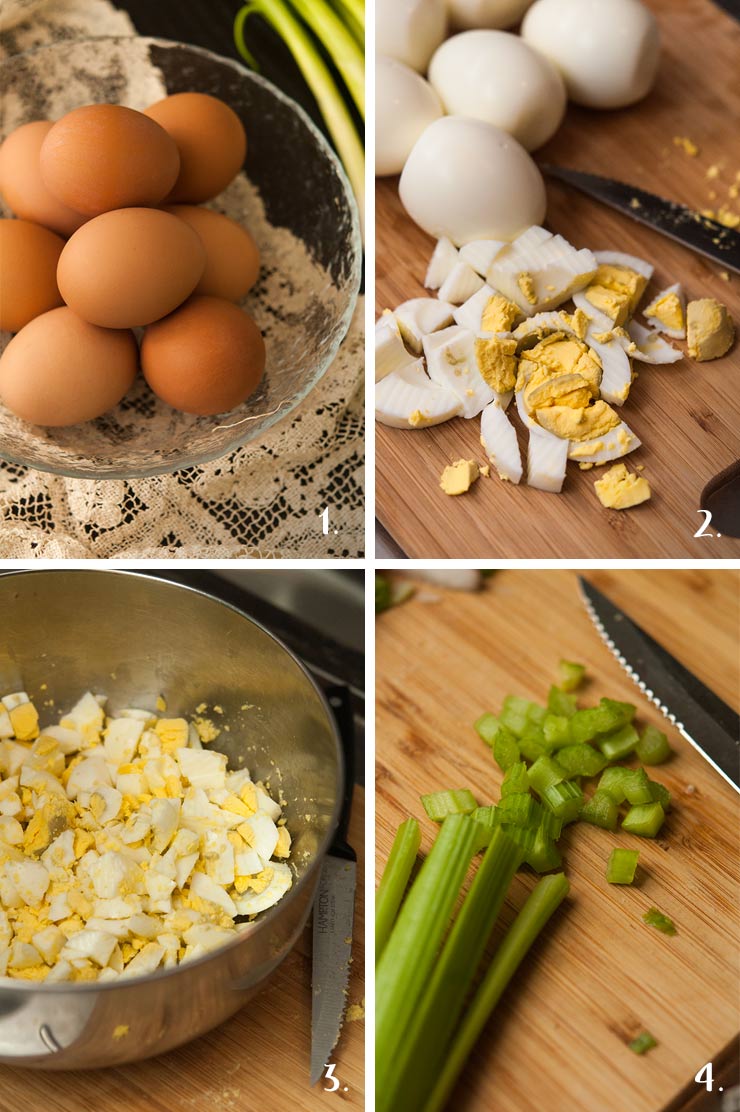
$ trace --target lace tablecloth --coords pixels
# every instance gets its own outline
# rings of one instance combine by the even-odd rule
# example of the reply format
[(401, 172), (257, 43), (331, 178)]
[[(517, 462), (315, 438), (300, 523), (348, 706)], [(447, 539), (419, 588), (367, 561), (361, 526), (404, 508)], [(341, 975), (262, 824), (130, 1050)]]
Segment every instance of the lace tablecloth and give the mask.
[[(352, 327), (333, 365), (303, 404), (259, 441), (209, 464), (146, 480), (86, 481), (56, 477), (0, 461), (0, 559), (46, 558), (347, 558), (364, 554), (364, 304), (360, 298)], [(51, 5), (41, 3), (25, 20), (0, 31), (0, 58), (56, 40), (136, 32), (128, 16), (104, 0), (57, 0)], [(33, 0), (8, 0), (2, 19), (14, 8), (34, 9)]]

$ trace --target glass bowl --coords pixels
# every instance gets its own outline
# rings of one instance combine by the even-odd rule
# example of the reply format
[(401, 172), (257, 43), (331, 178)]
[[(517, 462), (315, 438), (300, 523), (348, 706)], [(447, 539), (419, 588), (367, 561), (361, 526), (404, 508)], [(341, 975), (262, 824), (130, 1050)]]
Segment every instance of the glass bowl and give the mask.
[[(198, 417), (177, 412), (154, 397), (141, 376), (118, 407), (97, 420), (69, 428), (45, 429), (22, 422), (0, 405), (0, 455), (11, 462), (54, 473), (81, 478), (131, 478), (170, 472), (216, 459), (259, 436), (294, 409), (327, 370), (349, 328), (360, 284), (362, 249), (356, 205), (341, 164), (323, 136), (299, 106), (264, 79), (232, 61), (195, 46), (145, 37), (107, 37), (88, 41), (60, 42), (15, 56), (0, 65), (0, 136), (33, 119), (55, 119), (83, 103), (110, 102), (141, 109), (169, 94), (194, 90), (221, 98), (239, 115), (247, 132), (248, 150), (243, 173), (209, 205), (244, 224), (258, 243), (262, 258), (261, 279), (241, 304), (254, 316), (264, 335), (267, 349), (266, 373), (258, 390), (236, 410), (214, 417)], [(1, 350), (11, 337), (3, 332)]]

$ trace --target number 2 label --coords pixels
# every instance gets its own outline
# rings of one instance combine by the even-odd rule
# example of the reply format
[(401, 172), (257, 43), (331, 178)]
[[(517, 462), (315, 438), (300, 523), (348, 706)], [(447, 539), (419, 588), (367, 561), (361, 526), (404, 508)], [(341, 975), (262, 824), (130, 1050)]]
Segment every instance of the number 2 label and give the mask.
[(712, 513), (708, 510), (702, 509), (695, 511), (705, 515), (705, 520), (694, 535), (694, 538), (706, 537), (711, 538), (715, 536), (721, 537), (720, 533), (715, 534), (711, 532), (707, 532), (712, 520)]

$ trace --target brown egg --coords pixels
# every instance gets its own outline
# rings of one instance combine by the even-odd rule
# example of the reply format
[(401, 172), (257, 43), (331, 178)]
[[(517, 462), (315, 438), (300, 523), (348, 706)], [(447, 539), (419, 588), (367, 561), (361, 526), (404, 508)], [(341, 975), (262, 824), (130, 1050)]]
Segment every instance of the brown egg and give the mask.
[(41, 177), (39, 161), (41, 147), (46, 136), (54, 125), (49, 121), (38, 121), (23, 125), (12, 132), (0, 147), (0, 190), (9, 208), (19, 217), (42, 225), (66, 237), (72, 234), (88, 217), (69, 208), (58, 200), (45, 186)]
[(84, 321), (67, 307), (60, 307), (37, 317), (12, 339), (0, 359), (0, 397), (9, 410), (30, 423), (51, 427), (71, 426), (98, 417), (118, 403), (132, 385), (137, 372), (137, 345), (132, 332), (102, 329)]
[(240, 225), (223, 215), (208, 209), (195, 206), (175, 205), (165, 207), (167, 211), (183, 220), (197, 233), (203, 244), (206, 256), (205, 269), (195, 290), (196, 294), (210, 295), (238, 301), (246, 295), (256, 282), (260, 265), (259, 249), (249, 232)]
[(230, 183), (242, 167), (246, 155), (247, 139), (240, 119), (232, 109), (219, 99), (200, 93), (179, 93), (161, 100), (145, 110), (147, 116), (156, 121), (173, 137), (180, 154), (180, 170), (176, 183), (166, 199), (172, 202), (199, 203), (213, 198)]
[(66, 244), (59, 260), (57, 278), (64, 301), (79, 315), (91, 323), (110, 328), (127, 328), (146, 325), (170, 313), (191, 294), (202, 274), (205, 262), (205, 251), (197, 234), (183, 221), (160, 209), (126, 208), (106, 213), (91, 220), (76, 232)]
[(122, 207), (157, 204), (168, 195), (179, 173), (179, 157), (176, 146), (165, 130), (144, 114), (122, 106), (99, 104), (74, 109), (55, 123), (44, 140), (40, 155), (41, 176), (46, 187), (65, 205), (84, 214), (96, 215)]
[(58, 261), (65, 242), (48, 229), (24, 220), (1, 219), (0, 224), (0, 330), (17, 332), (35, 317), (61, 304), (62, 300), (57, 284), (56, 273)]
[(252, 394), (261, 380), (265, 365), (265, 348), (263, 338), (253, 319), (228, 300), (198, 295), (165, 319), (147, 328), (141, 345), (141, 362), (145, 378), (156, 395), (176, 409), (196, 415), (213, 415), (231, 410)]

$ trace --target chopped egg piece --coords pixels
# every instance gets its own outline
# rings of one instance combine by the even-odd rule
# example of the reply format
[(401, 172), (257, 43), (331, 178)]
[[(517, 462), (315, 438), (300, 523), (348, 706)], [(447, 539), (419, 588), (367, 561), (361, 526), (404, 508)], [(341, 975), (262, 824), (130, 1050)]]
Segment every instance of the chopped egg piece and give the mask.
[(603, 476), (595, 481), (594, 486), (600, 502), (606, 507), (620, 510), (632, 507), (648, 500), (651, 496), (651, 490), (647, 479), (629, 472), (625, 464), (619, 463), (610, 468)]
[(460, 306), (484, 286), (484, 281), (465, 261), (459, 260), (451, 270), (438, 292), (439, 298), (445, 303)]
[(486, 454), (501, 479), (517, 484), (522, 480), (522, 463), (515, 430), (499, 402), (494, 400), (481, 413), (481, 443)]
[(620, 419), (613, 409), (603, 400), (599, 400), (586, 407), (575, 407), (556, 405), (536, 409), (535, 416), (536, 422), (549, 432), (570, 441), (574, 440), (579, 441), (601, 437), (620, 424)]
[(467, 419), (475, 417), (495, 397), (495, 391), (484, 379), (479, 369), (474, 334), (456, 325), (432, 339), (431, 343), (424, 342), (428, 373), (431, 381), (455, 394), (460, 401), (460, 414)]
[(437, 243), (429, 263), (424, 282), (425, 287), (437, 291), (443, 284), (453, 270), (460, 257), (457, 249), (448, 238), (442, 237)]
[(643, 311), (644, 318), (652, 328), (665, 334), (675, 339), (684, 339), (686, 334), (685, 300), (682, 290), (681, 285), (677, 283), (666, 288), (657, 295)]
[(440, 487), (445, 494), (452, 496), (456, 496), (466, 493), (479, 476), (478, 464), (473, 460), (461, 459), (445, 467), (440, 478)]
[(638, 361), (656, 365), (668, 364), (680, 361), (683, 357), (683, 353), (661, 337), (657, 331), (645, 328), (636, 321), (630, 321), (627, 327), (628, 341), (627, 350), (633, 359)]
[(687, 328), (689, 355), (697, 361), (707, 361), (721, 357), (729, 350), (733, 343), (735, 333), (733, 321), (724, 305), (715, 299), (707, 298), (689, 302), (687, 309)]
[(604, 434), (588, 439), (571, 441), (567, 458), (588, 466), (598, 466), (622, 457), (641, 446), (641, 442), (623, 420)]
[(517, 377), (516, 341), (510, 334), (489, 335), (480, 335), (475, 338), (474, 345), (476, 363), (483, 380), (499, 395), (509, 394), (514, 389)]
[(425, 372), (422, 359), (412, 365), (385, 377), (375, 388), (375, 418), (382, 423), (397, 428), (424, 428), (444, 422), (461, 413), (463, 407), (460, 398), (449, 389), (431, 381)]
[(589, 250), (577, 250), (561, 236), (552, 234), (541, 228), (533, 226), (497, 254), (486, 275), (487, 282), (519, 307), (525, 313), (534, 313), (557, 307), (575, 291), (587, 285), (596, 270), (596, 260)]
[(431, 298), (416, 298), (403, 303), (393, 312), (405, 344), (417, 356), (421, 355), (424, 336), (452, 325), (455, 306), (442, 300)]
[(528, 444), (527, 475), (527, 484), (541, 490), (554, 493), (561, 491), (565, 476), (568, 457), (568, 442), (542, 429), (534, 428), (530, 432)]
[(474, 240), (462, 246), (459, 251), (460, 257), (472, 267), (480, 276), (485, 277), (494, 261), (503, 248), (508, 246), (505, 242), (494, 240)]
[(375, 382), (379, 381), (388, 375), (412, 364), (416, 361), (416, 357), (407, 350), (403, 341), (396, 321), (392, 314), (384, 314), (375, 325)]

